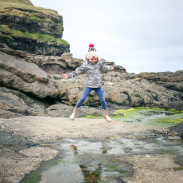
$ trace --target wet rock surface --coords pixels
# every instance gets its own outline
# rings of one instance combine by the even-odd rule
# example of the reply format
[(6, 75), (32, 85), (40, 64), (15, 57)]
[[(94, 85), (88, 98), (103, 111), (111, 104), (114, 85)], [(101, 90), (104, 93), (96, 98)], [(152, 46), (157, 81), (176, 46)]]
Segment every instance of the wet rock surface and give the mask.
[(170, 128), (170, 132), (171, 132), (175, 135), (177, 135), (181, 137), (183, 140), (183, 120), (182, 118), (182, 122), (181, 122), (178, 124)]
[(39, 147), (39, 144), (35, 143), (31, 141), (26, 137), (21, 136), (16, 134), (15, 129), (11, 131), (8, 130), (3, 128), (0, 128), (0, 182), (14, 183), (18, 183), (25, 175), (35, 169), (39, 166), (41, 162), (46, 161), (47, 161), (54, 158), (58, 153), (58, 151), (43, 147)]
[[(51, 179), (58, 183), (63, 175), (63, 180), (69, 180), (74, 183), (74, 179), (89, 182), (94, 181), (98, 182), (102, 181), (121, 182), (150, 182), (164, 183), (168, 180), (180, 183), (183, 179), (182, 175), (181, 165), (176, 163), (177, 156), (183, 154), (181, 141), (169, 140), (165, 129), (161, 127), (146, 126), (142, 126), (114, 120), (110, 123), (106, 123), (105, 119), (91, 119), (77, 118), (73, 121), (66, 118), (52, 117), (20, 117), (12, 119), (1, 119), (1, 156), (0, 177), (2, 181), (9, 182), (18, 182), (28, 173), (33, 170), (37, 169), (41, 162), (54, 158), (59, 153), (58, 163), (50, 164), (47, 168), (31, 174), (25, 179), (30, 181), (37, 176), (39, 181), (50, 182)], [(60, 173), (54, 173), (60, 171)], [(12, 139), (7, 138), (8, 136)]]

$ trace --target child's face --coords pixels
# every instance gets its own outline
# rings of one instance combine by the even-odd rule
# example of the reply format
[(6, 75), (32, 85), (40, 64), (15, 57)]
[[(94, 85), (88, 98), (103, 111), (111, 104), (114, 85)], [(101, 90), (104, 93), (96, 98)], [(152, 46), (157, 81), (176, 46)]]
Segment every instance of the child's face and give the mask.
[(95, 63), (97, 62), (97, 58), (93, 58), (89, 59), (90, 62)]

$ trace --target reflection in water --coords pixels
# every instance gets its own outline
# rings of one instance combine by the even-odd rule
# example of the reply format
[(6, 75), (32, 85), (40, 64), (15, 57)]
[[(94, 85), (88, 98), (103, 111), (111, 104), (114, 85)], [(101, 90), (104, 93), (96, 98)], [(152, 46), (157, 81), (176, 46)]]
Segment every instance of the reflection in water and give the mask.
[[(36, 175), (31, 177), (39, 177), (38, 181), (33, 183), (40, 183), (40, 176), (41, 178), (41, 183), (48, 183), (52, 182), (57, 183), (90, 183), (113, 182), (117, 183), (122, 182), (124, 177), (128, 177), (133, 175), (133, 170), (132, 165), (130, 165), (126, 162), (122, 161), (121, 157), (130, 155), (135, 154), (143, 154), (160, 153), (164, 152), (169, 153), (173, 153), (176, 155), (183, 157), (183, 144), (182, 140), (175, 141), (166, 139), (166, 137), (161, 136), (142, 140), (122, 138), (114, 139), (108, 139), (101, 141), (95, 141), (83, 139), (63, 139), (62, 144), (56, 144), (54, 147), (60, 151), (62, 156), (57, 164), (53, 165), (39, 173), (39, 176)], [(32, 183), (31, 179), (30, 177), (30, 181), (27, 181), (29, 176), (28, 176), (25, 182), (28, 183)]]
[(126, 162), (121, 161), (119, 157), (112, 154), (107, 154), (107, 145), (105, 148), (105, 143), (99, 141), (95, 141), (91, 142), (86, 140), (77, 140), (65, 139), (62, 144), (59, 144), (56, 148), (62, 152), (62, 158), (60, 163), (55, 166), (49, 168), (41, 173), (42, 180), (41, 183), (48, 183), (52, 182), (57, 183), (63, 182), (64, 183), (89, 183), (110, 182), (124, 182), (122, 177), (132, 176), (133, 172), (133, 167)]
[[(94, 170), (90, 170), (87, 166), (83, 165), (79, 165), (80, 168), (84, 177), (84, 181), (85, 180), (84, 182), (91, 182), (95, 183), (93, 182), (99, 182), (97, 181), (101, 180), (101, 175), (102, 171), (101, 164), (98, 164), (97, 168)], [(76, 155), (78, 154), (77, 147), (78, 146), (73, 145), (69, 146), (72, 148), (74, 154)]]
[[(183, 155), (182, 146), (182, 141), (171, 141), (163, 137), (153, 138), (144, 140), (130, 139), (121, 138), (112, 140), (108, 139), (101, 141), (90, 141), (82, 139), (75, 140), (67, 139), (63, 139), (63, 143), (58, 146), (62, 149), (64, 154), (63, 161), (59, 166), (63, 175), (63, 168), (64, 170), (64, 176), (71, 176), (72, 173), (75, 178), (74, 181), (80, 183), (105, 182), (124, 182), (122, 177), (127, 177), (133, 175), (133, 168), (126, 162), (120, 161), (120, 156), (128, 155), (133, 154), (142, 154), (168, 152), (172, 153), (175, 152), (178, 154)], [(65, 172), (66, 168), (71, 174), (67, 175), (69, 174)], [(62, 166), (65, 165), (65, 167)]]
[(86, 182), (97, 182), (101, 180), (101, 175), (102, 171), (101, 164), (98, 164), (98, 166), (94, 171), (90, 170), (89, 171), (87, 167), (83, 165), (79, 165), (81, 169), (84, 176), (85, 183)]

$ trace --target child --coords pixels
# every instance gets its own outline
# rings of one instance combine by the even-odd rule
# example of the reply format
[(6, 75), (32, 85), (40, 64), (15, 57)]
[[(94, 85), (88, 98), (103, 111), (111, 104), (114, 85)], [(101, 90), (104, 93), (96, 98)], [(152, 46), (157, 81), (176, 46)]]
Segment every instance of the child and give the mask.
[(70, 78), (86, 73), (85, 86), (84, 90), (81, 97), (77, 103), (75, 107), (73, 112), (70, 117), (71, 120), (74, 120), (79, 110), (79, 108), (83, 103), (92, 90), (94, 90), (98, 96), (102, 106), (103, 111), (103, 115), (107, 122), (109, 122), (112, 120), (111, 119), (108, 115), (107, 108), (103, 92), (101, 87), (102, 85), (102, 81), (100, 73), (100, 69), (101, 70), (105, 72), (114, 70), (115, 64), (112, 66), (106, 65), (101, 62), (98, 58), (98, 55), (95, 48), (93, 44), (91, 44), (90, 43), (88, 52), (86, 56), (86, 60), (80, 67), (76, 68), (76, 70), (67, 74), (62, 74), (62, 77), (65, 78)]

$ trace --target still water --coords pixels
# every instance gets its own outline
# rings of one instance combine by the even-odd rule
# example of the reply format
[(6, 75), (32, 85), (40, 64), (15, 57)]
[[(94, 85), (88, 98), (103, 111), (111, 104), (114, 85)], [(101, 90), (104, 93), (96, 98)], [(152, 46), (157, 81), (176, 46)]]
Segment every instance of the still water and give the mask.
[[(132, 176), (134, 172), (132, 165), (128, 164), (128, 162), (122, 161), (120, 157), (136, 154), (143, 154), (147, 156), (154, 153), (169, 153), (177, 155), (179, 162), (183, 164), (183, 142), (181, 139), (177, 140), (171, 140), (164, 134), (158, 134), (144, 139), (118, 138), (120, 137), (114, 139), (110, 138), (102, 140), (82, 139), (62, 139), (60, 142), (48, 144), (53, 148), (57, 149), (60, 153), (58, 158), (54, 160), (45, 163), (37, 170), (26, 176), (22, 183), (96, 183), (100, 182), (104, 183), (106, 182), (124, 183), (123, 178), (126, 177)], [(170, 111), (154, 110), (150, 109), (146, 110), (142, 109), (143, 110), (135, 110), (122, 118), (116, 118), (113, 120), (124, 120), (131, 123), (135, 123), (141, 125), (171, 126), (181, 117), (183, 113), (178, 113)], [(167, 118), (170, 122), (165, 123)], [(46, 142), (43, 146), (48, 146)]]

